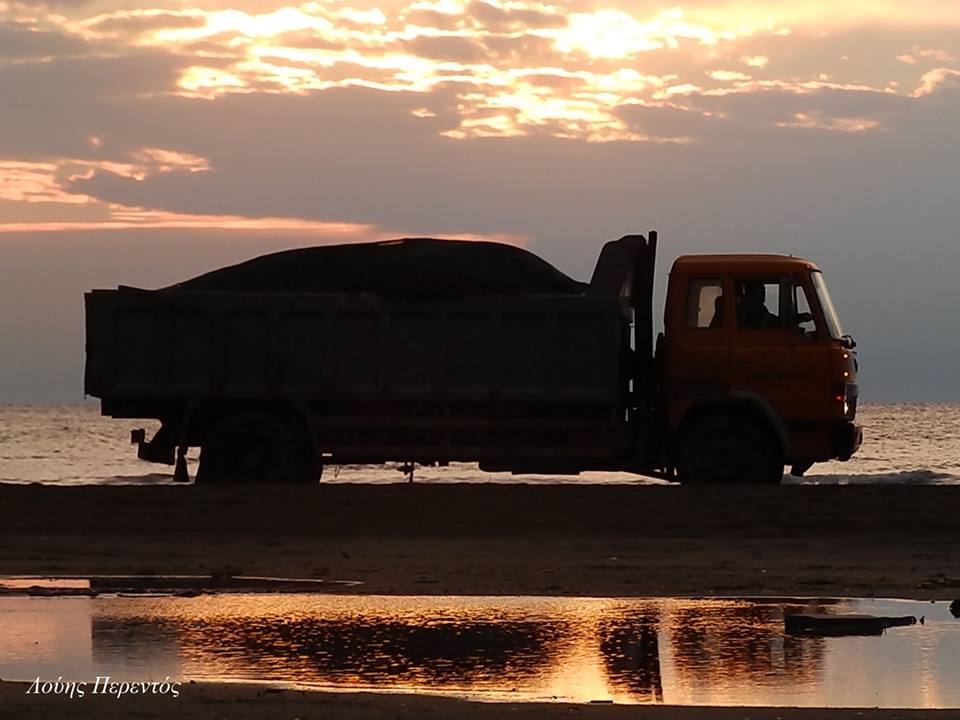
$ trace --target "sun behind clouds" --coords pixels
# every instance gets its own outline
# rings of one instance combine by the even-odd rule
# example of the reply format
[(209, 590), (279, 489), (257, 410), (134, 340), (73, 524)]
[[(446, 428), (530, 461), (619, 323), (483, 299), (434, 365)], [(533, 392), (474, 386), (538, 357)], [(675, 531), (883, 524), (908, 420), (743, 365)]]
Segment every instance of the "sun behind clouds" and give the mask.
[[(443, 133), (454, 138), (544, 132), (587, 140), (656, 140), (628, 128), (619, 120), (615, 109), (626, 103), (693, 108), (681, 98), (703, 91), (756, 91), (757, 81), (776, 80), (782, 88), (825, 77), (840, 83), (864, 80), (847, 76), (842, 57), (806, 58), (808, 67), (778, 74), (778, 46), (797, 64), (787, 37), (836, 34), (857, 23), (901, 22), (905, 14), (894, 4), (855, 1), (838, 9), (826, 2), (696, 4), (692, 7), (670, 6), (599, 5), (488, 0), (420, 0), (409, 4), (394, 2), (372, 7), (351, 7), (339, 2), (314, 2), (276, 7), (259, 13), (237, 8), (113, 10), (87, 18), (60, 20), (62, 26), (94, 43), (107, 38), (139, 48), (156, 48), (194, 57), (196, 62), (183, 69), (177, 86), (184, 95), (212, 98), (231, 93), (308, 93), (338, 87), (366, 87), (395, 92), (429, 93), (454, 91), (462, 122)], [(899, 66), (917, 64), (916, 53), (899, 53)], [(944, 62), (950, 55), (934, 48), (924, 57)], [(886, 87), (879, 76), (872, 79), (877, 90)], [(875, 126), (867, 122), (855, 125), (865, 130)], [(958, 10), (946, 11), (957, 22)]]
[[(23, 77), (13, 97), (19, 115), (66, 102), (77, 121), (51, 132), (51, 148), (1, 154), (0, 199), (16, 218), (36, 216), (40, 204), (66, 222), (119, 217), (124, 221), (163, 222), (158, 210), (146, 211), (127, 197), (146, 185), (220, 181), (226, 150), (173, 133), (176, 116), (151, 136), (133, 137), (144, 108), (175, 106), (198, 122), (245, 97), (255, 107), (347, 97), (371, 105), (363, 111), (372, 138), (402, 130), (408, 136), (457, 143), (503, 138), (547, 138), (588, 145), (624, 143), (658, 146), (708, 146), (734, 137), (811, 132), (850, 137), (884, 133), (915, 104), (933, 102), (940, 90), (955, 86), (960, 76), (960, 5), (939, 1), (900, 3), (857, 0), (839, 5), (818, 0), (775, 3), (699, 0), (691, 4), (582, 0), (549, 3), (523, 0), (324, 0), (302, 3), (202, 0), (191, 7), (158, 5), (133, 10), (116, 0), (84, 4), (26, 0), (20, 3), (0, 2), (0, 72)], [(109, 190), (109, 204), (91, 197), (95, 186)], [(26, 138), (38, 137), (27, 117), (21, 130)], [(126, 125), (119, 124), (118, 108), (127, 108)], [(197, 217), (216, 217), (204, 208), (195, 210)], [(271, 207), (258, 216), (280, 217)], [(167, 219), (182, 219), (190, 213), (174, 212)], [(57, 140), (76, 129), (72, 142)], [(353, 118), (353, 109), (335, 110)]]

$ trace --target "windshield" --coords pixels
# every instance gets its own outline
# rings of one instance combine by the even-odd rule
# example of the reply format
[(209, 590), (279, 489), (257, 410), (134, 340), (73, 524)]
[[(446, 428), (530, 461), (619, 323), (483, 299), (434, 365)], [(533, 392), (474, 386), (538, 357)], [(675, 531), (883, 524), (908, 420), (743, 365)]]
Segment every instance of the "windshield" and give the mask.
[(829, 335), (833, 339), (841, 340), (843, 336), (843, 331), (836, 310), (834, 306), (821, 271), (815, 271), (811, 273), (811, 277), (815, 291), (821, 306)]

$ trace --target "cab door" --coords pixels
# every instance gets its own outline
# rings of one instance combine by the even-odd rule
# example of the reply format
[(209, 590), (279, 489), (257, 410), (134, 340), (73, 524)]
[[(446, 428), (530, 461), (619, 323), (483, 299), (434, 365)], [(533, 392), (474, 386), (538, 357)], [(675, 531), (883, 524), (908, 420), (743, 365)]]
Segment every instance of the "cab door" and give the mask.
[(690, 407), (700, 401), (724, 396), (728, 393), (733, 304), (731, 279), (720, 276), (688, 277), (671, 289), (674, 294), (669, 303), (670, 311), (667, 353), (664, 359), (665, 394), (670, 412), (670, 424), (674, 428)]
[[(810, 308), (810, 292), (802, 275), (778, 276), (741, 276), (734, 279), (735, 322), (731, 331), (730, 361), (731, 393), (759, 396), (767, 400), (788, 426), (823, 417), (824, 403), (829, 403), (829, 357)], [(762, 307), (756, 304), (762, 298)]]

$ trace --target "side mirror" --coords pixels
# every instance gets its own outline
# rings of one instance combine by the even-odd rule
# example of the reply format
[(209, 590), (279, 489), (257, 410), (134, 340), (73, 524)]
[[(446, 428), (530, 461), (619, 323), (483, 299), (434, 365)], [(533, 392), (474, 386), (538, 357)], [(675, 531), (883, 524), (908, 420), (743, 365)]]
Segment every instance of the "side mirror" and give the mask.
[(851, 350), (856, 348), (857, 344), (855, 340), (851, 335), (847, 334), (848, 335), (843, 335), (841, 339), (844, 347)]

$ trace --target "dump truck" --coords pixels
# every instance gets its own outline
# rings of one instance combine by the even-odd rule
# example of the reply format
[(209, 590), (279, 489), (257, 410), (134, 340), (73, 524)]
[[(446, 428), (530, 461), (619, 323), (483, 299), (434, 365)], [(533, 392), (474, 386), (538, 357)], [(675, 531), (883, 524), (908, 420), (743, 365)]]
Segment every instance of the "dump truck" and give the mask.
[(160, 420), (160, 428), (149, 441), (142, 430), (134, 435), (140, 458), (176, 466), (175, 477), (185, 479), (187, 449), (201, 448), (196, 482), (318, 482), (325, 465), (403, 463), (407, 466), (475, 462), (482, 470), (573, 475), (585, 471), (624, 471), (689, 483), (780, 483), (787, 465), (798, 476), (819, 461), (850, 459), (860, 445), (856, 343), (843, 330), (821, 271), (812, 262), (788, 255), (683, 255), (673, 263), (666, 289), (662, 332), (655, 335), (653, 306), (657, 233), (644, 235), (628, 235), (604, 244), (589, 283), (577, 282), (533, 254), (506, 244), (416, 238), (385, 242), (303, 248), (263, 256), (158, 290), (121, 287), (87, 292), (85, 393), (100, 399), (103, 416)]

